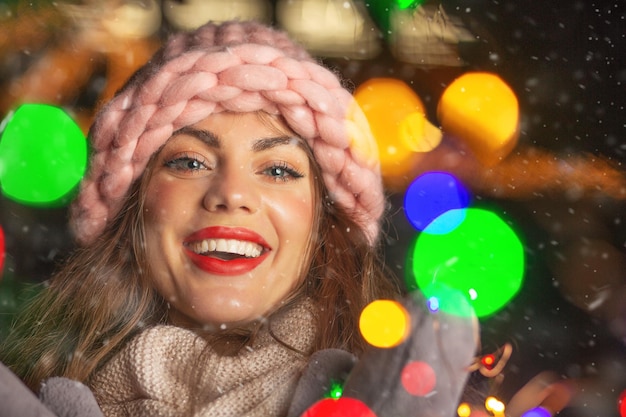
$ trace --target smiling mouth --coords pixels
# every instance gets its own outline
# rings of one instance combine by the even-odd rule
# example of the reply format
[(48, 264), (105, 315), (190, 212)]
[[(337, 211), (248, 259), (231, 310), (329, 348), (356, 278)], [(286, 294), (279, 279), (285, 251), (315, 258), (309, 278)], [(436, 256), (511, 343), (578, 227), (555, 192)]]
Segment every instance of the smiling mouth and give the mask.
[(244, 258), (258, 258), (264, 251), (263, 246), (249, 241), (233, 239), (205, 239), (198, 241), (190, 242), (186, 244), (187, 248), (191, 251), (199, 255), (217, 258), (223, 260), (230, 260)]

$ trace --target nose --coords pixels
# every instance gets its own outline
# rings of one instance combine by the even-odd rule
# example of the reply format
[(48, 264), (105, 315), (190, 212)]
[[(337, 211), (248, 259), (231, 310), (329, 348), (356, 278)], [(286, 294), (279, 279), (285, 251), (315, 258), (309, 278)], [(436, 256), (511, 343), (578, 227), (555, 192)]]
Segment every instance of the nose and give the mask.
[(203, 203), (206, 209), (211, 212), (230, 212), (241, 211), (249, 213), (253, 213), (257, 211), (260, 205), (261, 197), (259, 188), (255, 183), (253, 176), (247, 174), (244, 167), (223, 167), (211, 180), (211, 185), (209, 186), (205, 195)]

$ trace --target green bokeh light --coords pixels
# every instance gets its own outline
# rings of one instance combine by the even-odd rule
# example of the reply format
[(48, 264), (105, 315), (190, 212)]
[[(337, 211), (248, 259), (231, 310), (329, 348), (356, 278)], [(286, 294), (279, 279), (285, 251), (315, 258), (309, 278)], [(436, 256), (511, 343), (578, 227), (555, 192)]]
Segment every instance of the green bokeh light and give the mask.
[(414, 8), (422, 4), (426, 0), (396, 0), (396, 5), (397, 3), (398, 8), (402, 10), (410, 8)]
[[(427, 298), (435, 297), (439, 299), (439, 308), (450, 313), (459, 314), (467, 309), (456, 311), (457, 301), (447, 299), (447, 294), (459, 293), (466, 297), (478, 317), (489, 316), (505, 306), (517, 293), (522, 285), (524, 270), (524, 253), (521, 241), (508, 224), (497, 215), (489, 211), (477, 208), (468, 208), (466, 212), (466, 218), (458, 227), (449, 233), (441, 235), (428, 233), (428, 227), (418, 236), (413, 247), (412, 270), (415, 283), (424, 293)], [(457, 214), (451, 210), (440, 217)]]
[(342, 397), (343, 393), (343, 385), (340, 381), (331, 380), (329, 388), (324, 396), (324, 398), (330, 398), (337, 399)]
[(85, 137), (79, 127), (64, 110), (53, 106), (41, 104), (24, 104), (13, 113), (8, 115), (2, 123), (3, 129), (0, 138), (0, 187), (5, 196), (23, 204), (37, 206), (56, 206), (66, 204), (69, 199), (68, 195), (75, 189), (85, 172), (87, 160), (87, 145)]
[(381, 30), (384, 36), (388, 37), (390, 33), (393, 29), (390, 25), (390, 17), (392, 12), (396, 10), (400, 10), (415, 9), (423, 4), (426, 0), (372, 0), (365, 2), (366, 8), (372, 18)]

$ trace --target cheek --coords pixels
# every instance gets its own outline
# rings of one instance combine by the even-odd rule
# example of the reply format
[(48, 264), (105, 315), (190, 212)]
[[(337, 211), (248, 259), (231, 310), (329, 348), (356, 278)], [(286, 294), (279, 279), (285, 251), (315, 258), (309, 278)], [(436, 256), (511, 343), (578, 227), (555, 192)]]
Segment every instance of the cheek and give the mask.
[(170, 222), (174, 220), (178, 217), (185, 214), (187, 210), (185, 206), (190, 194), (186, 191), (182, 185), (170, 179), (151, 182), (146, 191), (146, 198), (144, 206), (144, 213), (146, 221), (148, 225), (157, 225)]
[(167, 180), (152, 184), (146, 189), (146, 199), (144, 203), (144, 218), (146, 241), (146, 252), (151, 261), (151, 265), (160, 265), (154, 270), (166, 270), (161, 266), (165, 261), (165, 254), (175, 254), (177, 237), (183, 226), (187, 223), (189, 210), (187, 203), (189, 195), (181, 194), (184, 189), (173, 181)]
[(314, 212), (314, 203), (311, 195), (304, 193), (299, 196), (292, 195), (288, 198), (276, 199), (272, 201), (272, 206), (275, 216), (277, 227), (283, 234), (283, 239), (301, 239), (303, 244), (307, 243), (312, 232)]

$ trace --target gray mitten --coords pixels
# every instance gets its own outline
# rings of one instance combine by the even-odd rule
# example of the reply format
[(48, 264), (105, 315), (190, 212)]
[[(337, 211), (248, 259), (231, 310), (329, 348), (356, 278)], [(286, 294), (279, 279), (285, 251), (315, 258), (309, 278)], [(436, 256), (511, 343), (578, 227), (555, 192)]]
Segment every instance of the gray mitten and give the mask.
[[(298, 386), (288, 417), (300, 417), (322, 399), (333, 381), (345, 381), (342, 397), (360, 401), (377, 417), (415, 416), (420, 417), (449, 417), (454, 415), (467, 380), (469, 367), (472, 363), (478, 342), (478, 323), (465, 299), (461, 297), (455, 305), (457, 315), (440, 311), (432, 312), (428, 309), (426, 299), (418, 291), (407, 296), (403, 305), (410, 318), (406, 339), (393, 348), (370, 347), (358, 361), (346, 351), (327, 349), (314, 354)], [(312, 415), (321, 415), (317, 409)], [(359, 410), (352, 415), (361, 415)], [(335, 415), (344, 415), (337, 411)]]
[(313, 404), (324, 397), (330, 391), (332, 383), (338, 383), (343, 384), (356, 362), (356, 357), (348, 352), (337, 349), (326, 349), (317, 352), (312, 355), (296, 389), (287, 417), (299, 417)]
[(103, 414), (89, 388), (80, 382), (60, 377), (54, 377), (45, 381), (40, 390), (39, 396), (42, 403), (46, 405), (57, 417), (103, 417)]
[(0, 363), (0, 417), (54, 417), (54, 414), (41, 403), (31, 390), (27, 388), (17, 376), (10, 371), (7, 367)]
[(344, 386), (343, 396), (360, 400), (378, 417), (396, 416), (449, 417), (454, 415), (467, 380), (469, 367), (473, 359), (478, 344), (478, 333), (477, 322), (470, 307), (458, 310), (466, 312), (460, 315), (450, 314), (442, 311), (432, 312), (428, 309), (426, 300), (418, 291), (409, 295), (403, 303), (410, 316), (410, 332), (402, 343), (395, 347), (387, 349), (371, 347), (361, 358), (350, 374)]

